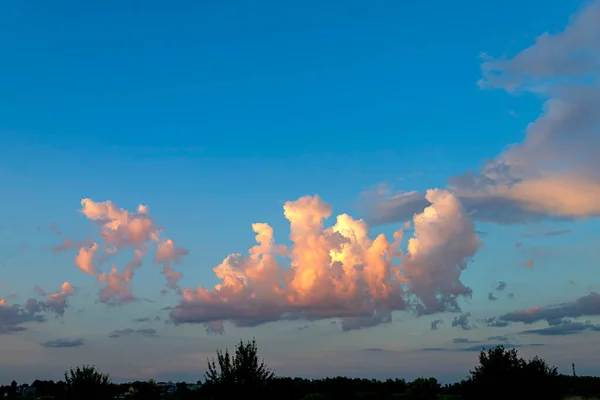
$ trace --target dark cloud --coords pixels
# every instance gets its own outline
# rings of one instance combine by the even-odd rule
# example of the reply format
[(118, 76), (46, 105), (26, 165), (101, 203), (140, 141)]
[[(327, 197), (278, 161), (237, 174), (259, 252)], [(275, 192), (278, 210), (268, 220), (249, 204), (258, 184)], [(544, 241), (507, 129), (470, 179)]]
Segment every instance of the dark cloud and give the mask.
[[(492, 348), (501, 345), (508, 349), (515, 348), (534, 347), (545, 346), (542, 344), (537, 343), (531, 344), (519, 344), (509, 343), (505, 341), (501, 343), (492, 343), (494, 342), (480, 344), (466, 347), (437, 347), (423, 348), (422, 351), (433, 352), (478, 352)], [(476, 343), (474, 342), (467, 342), (470, 343)]]
[(586, 316), (600, 315), (600, 295), (596, 293), (591, 293), (572, 302), (543, 307), (534, 307), (530, 309), (511, 312), (503, 315), (499, 317), (500, 320), (510, 322), (520, 322), (528, 324), (542, 320), (551, 321), (555, 321), (567, 318), (576, 318)]
[(455, 327), (459, 327), (463, 329), (464, 330), (469, 330), (475, 327), (471, 325), (470, 326), (468, 318), (471, 316), (471, 313), (462, 313), (462, 314), (454, 318), (452, 322), (452, 326)]
[(439, 319), (431, 321), (430, 328), (431, 326), (431, 330), (437, 330), (439, 325), (443, 323), (443, 321), (442, 319)]
[(143, 318), (139, 318), (133, 319), (133, 322), (139, 323), (150, 322), (151, 320), (151, 318), (149, 317), (145, 317)]
[(341, 319), (341, 326), (343, 331), (347, 331), (372, 327), (382, 324), (389, 324), (392, 322), (392, 318), (391, 313), (375, 313), (375, 314), (363, 317), (349, 317)]
[(378, 198), (374, 206), (369, 206), (368, 214), (365, 220), (372, 226), (409, 221), (416, 213), (420, 213), (431, 204), (425, 199), (425, 193), (412, 191), (414, 192), (396, 192), (386, 199), (382, 196), (388, 196), (387, 193)]
[(600, 325), (595, 325), (588, 321), (584, 323), (578, 322), (564, 321), (563, 323), (559, 324), (550, 325), (549, 327), (540, 329), (528, 330), (519, 333), (524, 334), (529, 334), (547, 336), (564, 336), (578, 334), (584, 331), (600, 331)]
[(482, 345), (472, 346), (464, 348), (459, 349), (456, 351), (469, 352), (478, 352), (496, 347), (500, 345), (507, 349), (515, 348), (536, 347), (540, 347), (545, 345), (539, 343), (527, 344), (515, 344), (504, 342), (502, 343), (490, 343)]
[(112, 331), (109, 335), (110, 338), (117, 338), (129, 336), (142, 336), (149, 337), (156, 336), (156, 330), (152, 328), (148, 328), (136, 329), (127, 328), (125, 329)]
[(514, 295), (515, 297), (514, 293), (509, 293), (507, 297), (510, 299), (514, 299)]
[[(28, 329), (23, 325), (32, 322), (40, 323), (46, 321), (46, 317), (38, 313), (39, 309), (31, 311), (25, 307), (18, 305), (0, 305), (0, 334), (10, 334), (23, 331)], [(30, 300), (35, 302), (35, 298)]]
[(502, 281), (500, 281), (496, 287), (496, 291), (502, 291), (507, 287), (507, 283)]
[(491, 317), (487, 318), (479, 319), (478, 322), (482, 323), (489, 327), (506, 327), (510, 325), (511, 324), (507, 321), (501, 320), (495, 317)]
[(51, 348), (67, 348), (83, 346), (85, 341), (81, 338), (70, 339), (68, 338), (59, 338), (59, 339), (47, 341), (48, 342), (41, 343), (41, 346)]
[(488, 295), (488, 300), (493, 301), (498, 299), (498, 297), (494, 296), (493, 292), (489, 292)]

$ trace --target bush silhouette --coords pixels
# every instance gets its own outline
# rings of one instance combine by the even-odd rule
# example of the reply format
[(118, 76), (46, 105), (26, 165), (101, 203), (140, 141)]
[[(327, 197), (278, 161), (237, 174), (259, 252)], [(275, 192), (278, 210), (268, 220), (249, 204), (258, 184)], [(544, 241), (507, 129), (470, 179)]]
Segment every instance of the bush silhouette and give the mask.
[(75, 369), (72, 368), (64, 373), (66, 397), (69, 400), (103, 400), (111, 398), (111, 380), (109, 375), (100, 372), (93, 366), (84, 365)]
[(257, 352), (257, 345), (255, 339), (244, 343), (242, 340), (236, 347), (234, 355), (231, 355), (227, 349), (225, 351), (217, 350), (217, 358), (216, 363), (214, 358), (208, 362), (208, 369), (205, 375), (205, 385), (210, 389), (211, 397), (217, 399), (232, 398), (243, 394), (245, 396), (265, 396), (268, 388), (267, 385), (274, 377), (274, 372), (267, 367), (263, 360), (259, 360)]

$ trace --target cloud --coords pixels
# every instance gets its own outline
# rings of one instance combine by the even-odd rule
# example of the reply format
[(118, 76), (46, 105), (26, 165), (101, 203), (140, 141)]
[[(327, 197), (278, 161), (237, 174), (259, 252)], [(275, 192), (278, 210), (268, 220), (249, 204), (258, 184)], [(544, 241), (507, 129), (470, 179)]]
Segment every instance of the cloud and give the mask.
[[(58, 292), (51, 293), (45, 301), (39, 301), (35, 299), (29, 299), (24, 307), (31, 313), (36, 313), (44, 311), (52, 311), (58, 316), (63, 316), (68, 305), (68, 297), (75, 295), (75, 290), (72, 284), (68, 282), (64, 282)], [(37, 294), (46, 293), (43, 289), (36, 285), (37, 290), (36, 291)]]
[(596, 293), (591, 293), (572, 302), (543, 307), (537, 306), (527, 309), (507, 313), (499, 317), (500, 320), (510, 322), (519, 322), (529, 324), (539, 321), (544, 320), (549, 322), (554, 321), (559, 321), (565, 318), (576, 318), (586, 316), (591, 316), (600, 315), (600, 295)]
[[(176, 246), (172, 239), (161, 240), (159, 236), (162, 231), (150, 217), (148, 206), (139, 205), (136, 212), (130, 212), (118, 207), (110, 201), (96, 202), (87, 198), (81, 201), (82, 208), (81, 213), (87, 218), (99, 226), (102, 241), (98, 242), (88, 239), (84, 241), (76, 241), (72, 239), (67, 239), (60, 245), (52, 249), (56, 252), (67, 251), (73, 249), (77, 251), (74, 261), (75, 266), (83, 272), (96, 278), (96, 282), (103, 285), (98, 294), (98, 301), (113, 306), (131, 302), (137, 300), (131, 289), (135, 271), (142, 266), (143, 258), (148, 251), (148, 246), (153, 243), (157, 244), (154, 262), (162, 264), (167, 283), (167, 287), (179, 291), (178, 282), (181, 278), (182, 274), (174, 270), (171, 265), (180, 261), (183, 256), (187, 255), (187, 250)], [(106, 272), (100, 271), (98, 264), (127, 248), (133, 249), (133, 257), (123, 270), (114, 265)]]
[(149, 317), (146, 317), (142, 318), (137, 318), (133, 319), (133, 322), (139, 323), (150, 322), (152, 319)]
[(578, 334), (584, 331), (600, 331), (600, 326), (592, 324), (589, 320), (583, 323), (579, 322), (565, 321), (559, 324), (553, 325), (546, 328), (522, 331), (521, 334), (530, 334), (546, 336), (564, 336), (569, 335)]
[(523, 234), (520, 236), (522, 237), (528, 238), (533, 237), (540, 237), (555, 236), (567, 234), (571, 232), (571, 229), (562, 229), (560, 230), (554, 230), (531, 233)]
[(502, 281), (500, 281), (496, 287), (495, 291), (502, 291), (507, 287), (507, 283)]
[(45, 317), (37, 312), (31, 312), (26, 308), (19, 305), (8, 305), (5, 299), (0, 298), (0, 334), (10, 334), (23, 331), (28, 329), (22, 325), (32, 322), (40, 323), (46, 321)]
[(484, 324), (489, 327), (499, 327), (497, 328), (506, 327), (510, 325), (509, 321), (502, 320), (495, 317), (488, 317), (490, 318), (479, 319), (478, 322), (480, 322)]
[[(460, 282), (461, 273), (481, 246), (472, 223), (456, 197), (447, 191), (435, 189), (427, 192), (427, 200), (432, 204), (413, 218), (414, 234), (409, 240), (406, 254), (398, 248), (404, 232), (400, 229), (394, 233), (392, 242), (383, 233), (374, 239), (369, 237), (367, 224), (362, 220), (356, 220), (345, 214), (339, 215), (333, 227), (323, 229), (323, 221), (331, 215), (332, 207), (316, 196), (305, 196), (284, 205), (284, 215), (290, 224), (291, 248), (275, 244), (272, 227), (264, 223), (253, 224), (257, 244), (249, 250), (249, 257), (234, 253), (228, 256), (213, 270), (220, 281), (212, 290), (201, 287), (183, 290), (181, 302), (170, 311), (173, 323), (202, 323), (229, 320), (238, 326), (252, 326), (283, 319), (315, 319), (340, 318), (343, 330), (356, 329), (391, 322), (391, 311), (410, 310), (420, 315), (446, 311), (460, 311), (457, 299), (471, 295), (471, 290)], [(285, 257), (290, 264), (280, 263)]]
[(385, 350), (381, 348), (368, 348), (363, 350), (366, 350), (364, 351), (373, 352), (385, 352)]
[(473, 346), (458, 349), (458, 351), (467, 352), (479, 352), (483, 350), (490, 349), (496, 347), (500, 345), (504, 346), (504, 348), (509, 349), (513, 348), (536, 347), (540, 347), (545, 345), (539, 343), (525, 344), (516, 344), (504, 342), (502, 343), (491, 343)]
[(56, 246), (52, 248), (52, 251), (56, 253), (65, 252), (75, 248), (79, 249), (79, 248), (83, 247), (87, 244), (91, 244), (92, 243), (88, 240), (90, 239), (83, 241), (74, 241), (73, 239), (67, 238), (61, 244)]
[(503, 336), (494, 336), (488, 337), (487, 341), (504, 342), (508, 342), (508, 337), (505, 335), (501, 335)]
[(40, 286), (36, 285), (34, 285), (34, 291), (37, 295), (42, 296), (46, 296), (47, 294)]
[(130, 328), (125, 329), (117, 330), (112, 331), (109, 335), (110, 338), (116, 338), (132, 336), (140, 336), (149, 337), (156, 336), (157, 332), (155, 329), (151, 328), (134, 329)]
[(463, 329), (464, 330), (469, 330), (473, 328), (475, 326), (470, 325), (468, 319), (471, 315), (472, 314), (467, 312), (453, 318), (452, 325), (454, 327), (459, 327)]
[[(510, 146), (476, 172), (468, 172), (449, 179), (449, 190), (453, 191), (467, 210), (472, 211), (473, 219), (502, 224), (511, 224), (544, 219), (575, 220), (600, 216), (600, 137), (597, 130), (600, 123), (600, 62), (597, 55), (600, 51), (600, 0), (591, 2), (572, 17), (564, 31), (556, 34), (544, 33), (529, 47), (522, 50), (512, 57), (494, 58), (484, 55), (481, 67), (483, 77), (478, 84), (485, 89), (500, 89), (510, 93), (532, 93), (545, 101), (541, 115), (527, 126), (525, 140)], [(428, 205), (422, 193), (408, 192), (395, 194), (388, 190), (371, 207), (367, 220), (372, 224), (402, 222)]]
[(158, 245), (154, 261), (161, 264), (163, 268), (163, 273), (167, 280), (167, 286), (172, 289), (180, 291), (178, 283), (183, 275), (179, 272), (175, 271), (171, 266), (171, 263), (180, 263), (182, 257), (188, 254), (188, 251), (182, 248), (177, 248), (172, 240), (168, 239)]
[(534, 267), (534, 260), (530, 260), (532, 259), (528, 260), (524, 263), (523, 268), (529, 269), (533, 269)]
[(466, 338), (454, 338), (453, 341), (455, 343), (463, 344), (468, 343), (480, 343), (480, 341), (476, 341)]
[(431, 321), (431, 330), (437, 330), (439, 325), (443, 323), (443, 321), (442, 319), (439, 319)]
[[(496, 347), (500, 345), (507, 349), (516, 348), (533, 347), (537, 347), (544, 346), (544, 344), (535, 343), (529, 344), (519, 344), (509, 343), (503, 339), (500, 343), (488, 342), (466, 347), (437, 347), (423, 348), (422, 351), (433, 352), (481, 352), (482, 350), (489, 349)], [(455, 342), (456, 344), (473, 343), (481, 343), (476, 341), (474, 342), (466, 341), (468, 342)]]
[(85, 341), (81, 338), (72, 339), (64, 338), (59, 338), (59, 339), (47, 341), (48, 342), (41, 343), (41, 346), (51, 348), (67, 348), (83, 346)]
[(212, 321), (210, 322), (204, 323), (205, 330), (208, 335), (221, 335), (225, 334), (225, 330), (224, 326), (223, 321)]
[(488, 300), (493, 301), (499, 299), (495, 296), (494, 296), (493, 292), (489, 292), (488, 295)]

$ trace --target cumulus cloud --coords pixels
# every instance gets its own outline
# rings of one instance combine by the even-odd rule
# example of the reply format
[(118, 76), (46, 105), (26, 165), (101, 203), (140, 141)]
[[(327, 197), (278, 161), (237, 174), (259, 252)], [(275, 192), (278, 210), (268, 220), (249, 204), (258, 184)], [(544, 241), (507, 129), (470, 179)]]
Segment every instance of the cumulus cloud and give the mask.
[(494, 296), (493, 292), (489, 292), (488, 295), (488, 300), (493, 301), (497, 300), (498, 298), (495, 296)]
[[(484, 89), (501, 89), (511, 93), (532, 93), (545, 101), (541, 115), (527, 126), (525, 139), (521, 143), (513, 144), (495, 158), (488, 161), (478, 172), (469, 172), (449, 179), (449, 187), (460, 199), (467, 209), (473, 211), (473, 219), (504, 224), (518, 223), (548, 218), (574, 220), (600, 216), (600, 112), (600, 60), (597, 55), (600, 51), (600, 0), (591, 2), (572, 17), (564, 31), (556, 34), (545, 33), (536, 38), (535, 42), (512, 57), (493, 58), (484, 55), (481, 69), (483, 77), (479, 83)], [(427, 206), (423, 193), (389, 193), (380, 189), (380, 200), (376, 201), (369, 214), (368, 221), (373, 224), (404, 221)]]
[(323, 222), (332, 214), (332, 207), (316, 196), (306, 196), (284, 204), (284, 215), (290, 224), (290, 249), (275, 243), (272, 227), (264, 223), (253, 224), (257, 244), (249, 250), (249, 255), (231, 254), (212, 270), (220, 281), (212, 290), (201, 287), (183, 290), (181, 302), (170, 311), (173, 323), (205, 323), (228, 320), (239, 326), (253, 326), (281, 319), (308, 319), (341, 318), (342, 329), (347, 330), (390, 322), (392, 311), (409, 310), (421, 315), (444, 311), (461, 311), (457, 300), (472, 293), (460, 280), (461, 273), (481, 245), (472, 223), (456, 197), (447, 191), (438, 189), (427, 191), (427, 199), (431, 205), (413, 218), (414, 234), (409, 240), (406, 254), (399, 247), (404, 232), (401, 228), (393, 234), (393, 241), (382, 234), (373, 239), (369, 237), (367, 224), (362, 220), (356, 220), (345, 214), (339, 215), (333, 227), (324, 229)]
[[(148, 246), (152, 243), (156, 244), (155, 262), (163, 264), (163, 272), (166, 277), (168, 288), (178, 290), (178, 282), (182, 275), (173, 269), (171, 264), (179, 262), (182, 256), (187, 255), (187, 250), (177, 247), (171, 239), (159, 239), (161, 230), (150, 217), (148, 206), (139, 205), (136, 212), (131, 212), (118, 207), (110, 201), (96, 202), (88, 198), (81, 200), (81, 213), (100, 227), (101, 243), (88, 239), (81, 241), (67, 239), (53, 249), (56, 253), (73, 249), (77, 251), (74, 261), (75, 266), (83, 272), (96, 278), (96, 282), (103, 285), (98, 294), (98, 301), (110, 305), (117, 305), (137, 300), (132, 291), (132, 282), (136, 270), (142, 266), (143, 258), (148, 251)], [(98, 264), (127, 248), (133, 250), (133, 256), (127, 265), (121, 270), (115, 264), (107, 271), (101, 271)]]
[(41, 343), (41, 346), (51, 348), (65, 348), (78, 347), (84, 345), (84, 340), (81, 338), (70, 339), (66, 338), (59, 338), (59, 339), (47, 341), (48, 342)]
[(502, 281), (500, 281), (496, 287), (496, 291), (502, 291), (507, 287), (507, 283)]

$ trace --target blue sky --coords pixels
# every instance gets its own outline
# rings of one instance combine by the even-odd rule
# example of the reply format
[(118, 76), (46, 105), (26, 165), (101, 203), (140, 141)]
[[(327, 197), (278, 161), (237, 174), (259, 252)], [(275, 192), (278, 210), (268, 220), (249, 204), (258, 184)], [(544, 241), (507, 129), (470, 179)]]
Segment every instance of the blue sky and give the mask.
[[(534, 143), (547, 157), (541, 160), (506, 148), (541, 133), (528, 125), (540, 118), (546, 99), (578, 103), (575, 95), (554, 82), (565, 76), (545, 74), (570, 60), (563, 30), (579, 10), (581, 26), (597, 15), (598, 2), (508, 1), (502, 3), (466, 2), (459, 8), (447, 2), (305, 2), (298, 6), (271, 1), (143, 3), (15, 2), (0, 5), (0, 44), (4, 60), (0, 65), (0, 179), (5, 190), (0, 198), (0, 295), (10, 304), (23, 305), (38, 285), (50, 294), (67, 280), (77, 288), (63, 317), (25, 326), (28, 330), (0, 336), (0, 369), (22, 380), (60, 377), (62, 367), (92, 362), (120, 379), (145, 378), (200, 379), (206, 355), (241, 338), (256, 336), (267, 360), (281, 373), (293, 375), (437, 376), (446, 381), (462, 377), (476, 360), (476, 351), (422, 351), (426, 348), (455, 348), (454, 337), (486, 342), (488, 337), (504, 336), (507, 343), (522, 345), (524, 354), (540, 354), (566, 372), (573, 361), (595, 373), (581, 343), (597, 344), (599, 338), (590, 326), (574, 336), (517, 334), (533, 327), (517, 322), (500, 329), (475, 321), (530, 307), (573, 301), (597, 289), (595, 252), (597, 210), (574, 200), (579, 192), (593, 198), (598, 177), (570, 158), (553, 153), (552, 137)], [(98, 227), (79, 212), (83, 197), (134, 211), (139, 203), (149, 206), (152, 220), (189, 253), (175, 268), (182, 273), (181, 288), (211, 287), (219, 282), (212, 270), (230, 253), (244, 253), (255, 244), (251, 223), (264, 221), (273, 227), (276, 241), (290, 246), (290, 227), (283, 214), (284, 202), (315, 194), (333, 206), (333, 216), (344, 213), (370, 220), (388, 203), (394, 209), (369, 227), (371, 234), (391, 234), (402, 226), (404, 204), (394, 203), (393, 190), (423, 192), (431, 188), (448, 188), (448, 180), (471, 170), (489, 179), (488, 159), (512, 168), (511, 176), (528, 186), (516, 193), (496, 182), (504, 197), (535, 216), (508, 225), (497, 218), (510, 206), (494, 200), (488, 190), (472, 192), (466, 187), (449, 188), (471, 216), (483, 244), (459, 279), (473, 290), (472, 299), (458, 301), (477, 328), (465, 330), (450, 323), (459, 315), (445, 312), (417, 317), (409, 311), (394, 311), (392, 323), (343, 332), (333, 318), (315, 321), (278, 321), (245, 329), (225, 322), (226, 335), (207, 335), (202, 323), (173, 326), (166, 308), (182, 301), (177, 293), (159, 294), (166, 284), (149, 252), (132, 284), (135, 297), (151, 299), (110, 307), (96, 300), (100, 285), (72, 265), (76, 251), (55, 254), (50, 250), (65, 239), (101, 241)], [(545, 169), (550, 155), (557, 158), (565, 175), (583, 171), (590, 189), (560, 186), (552, 176), (529, 173)], [(555, 58), (521, 50), (545, 46), (534, 40), (546, 31), (558, 38)], [(598, 64), (567, 77), (586, 80), (593, 99), (598, 97)], [(113, 330), (155, 328), (157, 337), (108, 337)], [(590, 151), (598, 150), (597, 119), (578, 143)], [(39, 344), (59, 339), (83, 339), (83, 346), (46, 347)], [(383, 197), (364, 195), (384, 182), (392, 191)], [(520, 73), (530, 76), (515, 95), (508, 92)], [(131, 256), (129, 248), (113, 261), (121, 269)], [(580, 42), (584, 54), (594, 54), (598, 42)], [(161, 320), (135, 324), (132, 319), (158, 316)], [(570, 127), (551, 118), (565, 138)], [(484, 71), (486, 65), (499, 72), (501, 82)], [(437, 330), (430, 329), (431, 320), (444, 319)], [(487, 81), (492, 91), (476, 84), (481, 78)], [(493, 291), (500, 281), (507, 283), (506, 290)], [(51, 223), (59, 225), (61, 236), (50, 230)], [(537, 190), (547, 201), (531, 199)], [(567, 147), (575, 159), (579, 148)], [(594, 312), (579, 319), (594, 320)], [(543, 84), (531, 91), (530, 82)], [(535, 268), (522, 267), (531, 259)], [(522, 65), (540, 65), (530, 71)]]

